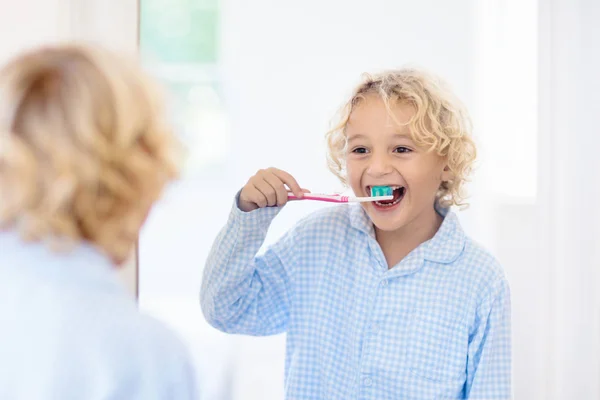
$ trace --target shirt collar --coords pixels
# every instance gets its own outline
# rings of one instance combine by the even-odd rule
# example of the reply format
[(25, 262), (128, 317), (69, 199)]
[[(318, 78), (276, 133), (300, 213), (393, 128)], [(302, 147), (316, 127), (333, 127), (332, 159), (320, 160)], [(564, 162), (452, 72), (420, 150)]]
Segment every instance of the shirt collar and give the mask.
[(444, 219), (440, 227), (434, 237), (423, 244), (425, 259), (431, 261), (444, 264), (449, 264), (455, 261), (463, 252), (466, 240), (466, 236), (459, 222), (457, 215), (453, 212), (446, 210)]
[[(412, 260), (413, 257), (443, 264), (449, 264), (455, 261), (463, 251), (466, 240), (466, 236), (455, 213), (451, 211), (447, 208), (443, 208), (436, 203), (436, 210), (444, 219), (434, 237), (417, 247), (409, 256)], [(361, 205), (352, 205), (350, 208), (350, 223), (352, 227), (362, 232), (375, 239), (374, 225)]]

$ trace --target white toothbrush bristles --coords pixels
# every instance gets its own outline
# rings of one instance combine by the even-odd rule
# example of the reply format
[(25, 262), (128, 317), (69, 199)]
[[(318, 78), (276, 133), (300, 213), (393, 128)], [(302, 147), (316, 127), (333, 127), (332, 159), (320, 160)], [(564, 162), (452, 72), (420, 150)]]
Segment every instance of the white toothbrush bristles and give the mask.
[(349, 198), (349, 201), (356, 202), (369, 202), (385, 200), (393, 200), (394, 196), (392, 195), (388, 195), (390, 196), (381, 196), (361, 197)]

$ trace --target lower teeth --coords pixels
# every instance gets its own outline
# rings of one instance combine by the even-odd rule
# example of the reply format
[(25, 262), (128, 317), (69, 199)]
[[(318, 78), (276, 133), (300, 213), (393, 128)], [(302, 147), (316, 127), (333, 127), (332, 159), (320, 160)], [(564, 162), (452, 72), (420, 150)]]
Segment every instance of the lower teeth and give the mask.
[(395, 205), (399, 203), (401, 199), (400, 197), (399, 199), (391, 203), (387, 203), (375, 202), (378, 206), (383, 207), (390, 207)]

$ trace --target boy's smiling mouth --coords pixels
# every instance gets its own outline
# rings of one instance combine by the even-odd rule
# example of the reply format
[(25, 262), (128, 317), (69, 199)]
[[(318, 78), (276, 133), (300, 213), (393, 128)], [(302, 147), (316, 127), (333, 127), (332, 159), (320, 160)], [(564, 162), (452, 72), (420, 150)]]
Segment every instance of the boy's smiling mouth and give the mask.
[[(385, 200), (372, 202), (375, 208), (379, 210), (383, 210), (387, 211), (395, 208), (403, 199), (406, 192), (406, 187), (400, 186), (386, 185), (393, 189), (393, 196), (394, 196), (392, 200)], [(366, 191), (370, 197), (371, 194), (371, 186), (366, 186)]]

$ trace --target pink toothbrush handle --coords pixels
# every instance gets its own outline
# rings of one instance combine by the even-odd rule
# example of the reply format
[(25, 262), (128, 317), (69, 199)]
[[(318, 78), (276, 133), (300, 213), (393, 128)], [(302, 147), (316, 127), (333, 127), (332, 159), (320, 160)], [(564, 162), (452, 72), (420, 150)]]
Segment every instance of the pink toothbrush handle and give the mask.
[(297, 197), (291, 193), (288, 193), (288, 200), (311, 200), (328, 202), (339, 203), (347, 203), (349, 196), (327, 195), (322, 195), (306, 193), (301, 199)]

